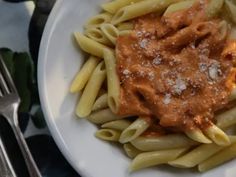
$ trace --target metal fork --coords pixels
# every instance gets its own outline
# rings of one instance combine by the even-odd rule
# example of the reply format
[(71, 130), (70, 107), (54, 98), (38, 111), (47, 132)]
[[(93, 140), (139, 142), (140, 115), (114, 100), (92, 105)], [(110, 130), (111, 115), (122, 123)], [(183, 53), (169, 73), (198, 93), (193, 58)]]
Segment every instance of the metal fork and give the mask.
[(40, 173), (32, 156), (27, 145), (23, 135), (20, 129), (18, 121), (18, 113), (17, 115), (19, 105), (20, 103), (20, 98), (17, 91), (12, 79), (4, 63), (2, 58), (0, 56), (0, 114), (4, 116), (8, 121), (12, 128), (17, 140), (21, 150), (27, 166), (29, 173), (31, 177), (41, 177)]
[(4, 145), (0, 136), (0, 176), (9, 177), (16, 177), (16, 175), (13, 169), (12, 165), (8, 156)]

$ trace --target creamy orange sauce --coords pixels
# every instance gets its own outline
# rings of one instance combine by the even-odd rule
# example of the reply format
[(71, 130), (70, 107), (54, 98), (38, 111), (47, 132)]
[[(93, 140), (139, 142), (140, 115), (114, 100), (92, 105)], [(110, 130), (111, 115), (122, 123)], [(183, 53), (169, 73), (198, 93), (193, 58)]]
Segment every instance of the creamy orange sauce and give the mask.
[[(214, 112), (224, 107), (228, 102), (228, 98), (232, 89), (232, 83), (235, 78), (235, 73), (233, 69), (233, 59), (228, 54), (226, 50), (230, 48), (229, 46), (236, 45), (235, 41), (227, 42), (227, 32), (224, 34), (221, 27), (222, 23), (221, 19), (206, 20), (205, 15), (205, 3), (198, 3), (189, 9), (184, 11), (180, 11), (164, 17), (160, 17), (154, 14), (144, 16), (135, 20), (135, 27), (130, 35), (123, 36), (119, 36), (117, 42), (116, 54), (117, 58), (117, 72), (120, 78), (121, 83), (120, 100), (120, 106), (118, 114), (123, 115), (133, 115), (149, 117), (157, 122), (159, 128), (156, 134), (161, 134), (165, 131), (159, 131), (160, 126), (172, 131), (184, 131), (198, 127), (202, 129), (208, 126), (213, 122)], [(155, 133), (152, 126), (151, 132)]]

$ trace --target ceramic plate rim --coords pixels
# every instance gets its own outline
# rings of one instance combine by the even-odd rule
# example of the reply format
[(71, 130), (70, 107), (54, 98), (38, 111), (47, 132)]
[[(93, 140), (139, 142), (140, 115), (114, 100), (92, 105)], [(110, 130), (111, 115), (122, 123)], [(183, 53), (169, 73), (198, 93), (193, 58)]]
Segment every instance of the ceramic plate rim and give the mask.
[(45, 93), (46, 91), (44, 81), (46, 76), (44, 71), (47, 58), (46, 57), (48, 50), (50, 38), (52, 34), (51, 28), (52, 28), (54, 24), (55, 24), (53, 20), (56, 18), (56, 15), (61, 7), (61, 5), (63, 2), (63, 0), (57, 0), (54, 5), (49, 16), (44, 29), (41, 40), (40, 45), (38, 56), (38, 67), (37, 76), (38, 84), (39, 96), (42, 109), (47, 124), (49, 128), (49, 130), (59, 149), (62, 153), (66, 159), (74, 169), (80, 173), (80, 176), (84, 172), (78, 168), (77, 167), (73, 161), (71, 157), (71, 153), (70, 152), (67, 148), (63, 141), (63, 138), (61, 137), (56, 125), (53, 120), (52, 117), (53, 117), (48, 105), (49, 103)]
[(75, 170), (82, 176), (85, 174), (85, 170), (84, 170), (77, 165), (76, 164), (73, 158), (73, 156), (67, 147), (59, 130), (58, 131), (58, 127), (53, 118), (53, 114), (51, 109), (50, 111), (50, 107), (49, 100), (47, 97), (46, 80), (46, 71), (45, 73), (47, 61), (47, 56), (49, 49), (50, 40), (53, 34), (53, 30), (51, 30), (56, 24), (56, 16), (61, 8), (62, 4), (67, 0), (57, 0), (49, 16), (46, 24), (44, 30), (41, 40), (38, 59), (38, 70), (37, 75), (39, 94), (41, 104), (45, 119), (50, 131), (52, 136), (56, 143), (58, 147), (66, 159)]

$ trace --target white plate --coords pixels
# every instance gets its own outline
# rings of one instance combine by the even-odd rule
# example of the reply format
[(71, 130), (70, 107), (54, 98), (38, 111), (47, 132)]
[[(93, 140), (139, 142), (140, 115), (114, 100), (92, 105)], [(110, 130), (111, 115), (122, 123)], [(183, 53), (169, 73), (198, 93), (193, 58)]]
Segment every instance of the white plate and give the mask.
[(194, 171), (177, 169), (164, 166), (143, 170), (129, 175), (128, 168), (130, 161), (118, 147), (99, 140), (94, 137), (96, 127), (85, 120), (75, 118), (74, 111), (77, 99), (77, 95), (72, 95), (68, 93), (68, 89), (71, 82), (77, 72), (82, 65), (84, 57), (73, 42), (71, 34), (75, 31), (82, 31), (82, 28), (87, 19), (99, 12), (99, 4), (107, 0), (58, 0), (50, 16), (45, 29), (41, 44), (39, 56), (38, 75), (40, 97), (43, 109), (50, 131), (60, 149), (71, 165), (84, 177), (191, 177), (235, 177), (236, 160), (203, 174)]

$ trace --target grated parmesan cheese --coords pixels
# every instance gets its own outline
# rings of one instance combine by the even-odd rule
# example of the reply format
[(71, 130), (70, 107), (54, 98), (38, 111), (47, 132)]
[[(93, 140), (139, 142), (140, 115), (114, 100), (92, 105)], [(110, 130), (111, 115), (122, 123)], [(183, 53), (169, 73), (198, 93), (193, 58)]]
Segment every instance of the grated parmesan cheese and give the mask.
[(182, 94), (183, 91), (187, 89), (186, 83), (185, 82), (182, 78), (178, 77), (175, 82), (174, 88), (174, 92), (178, 94), (178, 95)]
[(148, 72), (148, 78), (150, 81), (154, 80), (155, 76), (154, 72), (150, 72), (149, 74)]
[(199, 63), (199, 69), (201, 72), (205, 72), (207, 69), (207, 64), (203, 63)]
[(139, 42), (140, 47), (144, 49), (147, 45), (148, 41), (147, 39), (142, 39), (144, 40), (141, 40), (140, 44)]
[(163, 103), (167, 105), (168, 104), (171, 102), (171, 94), (165, 94), (163, 101)]
[(123, 71), (123, 75), (124, 74), (127, 79), (131, 73), (128, 69), (126, 69)]
[(221, 72), (219, 63), (217, 62), (214, 63), (209, 67), (208, 72), (210, 79), (215, 80), (217, 80), (219, 77), (219, 73)]
[(158, 55), (157, 57), (153, 59), (152, 63), (155, 65), (160, 65), (162, 61), (162, 58)]

